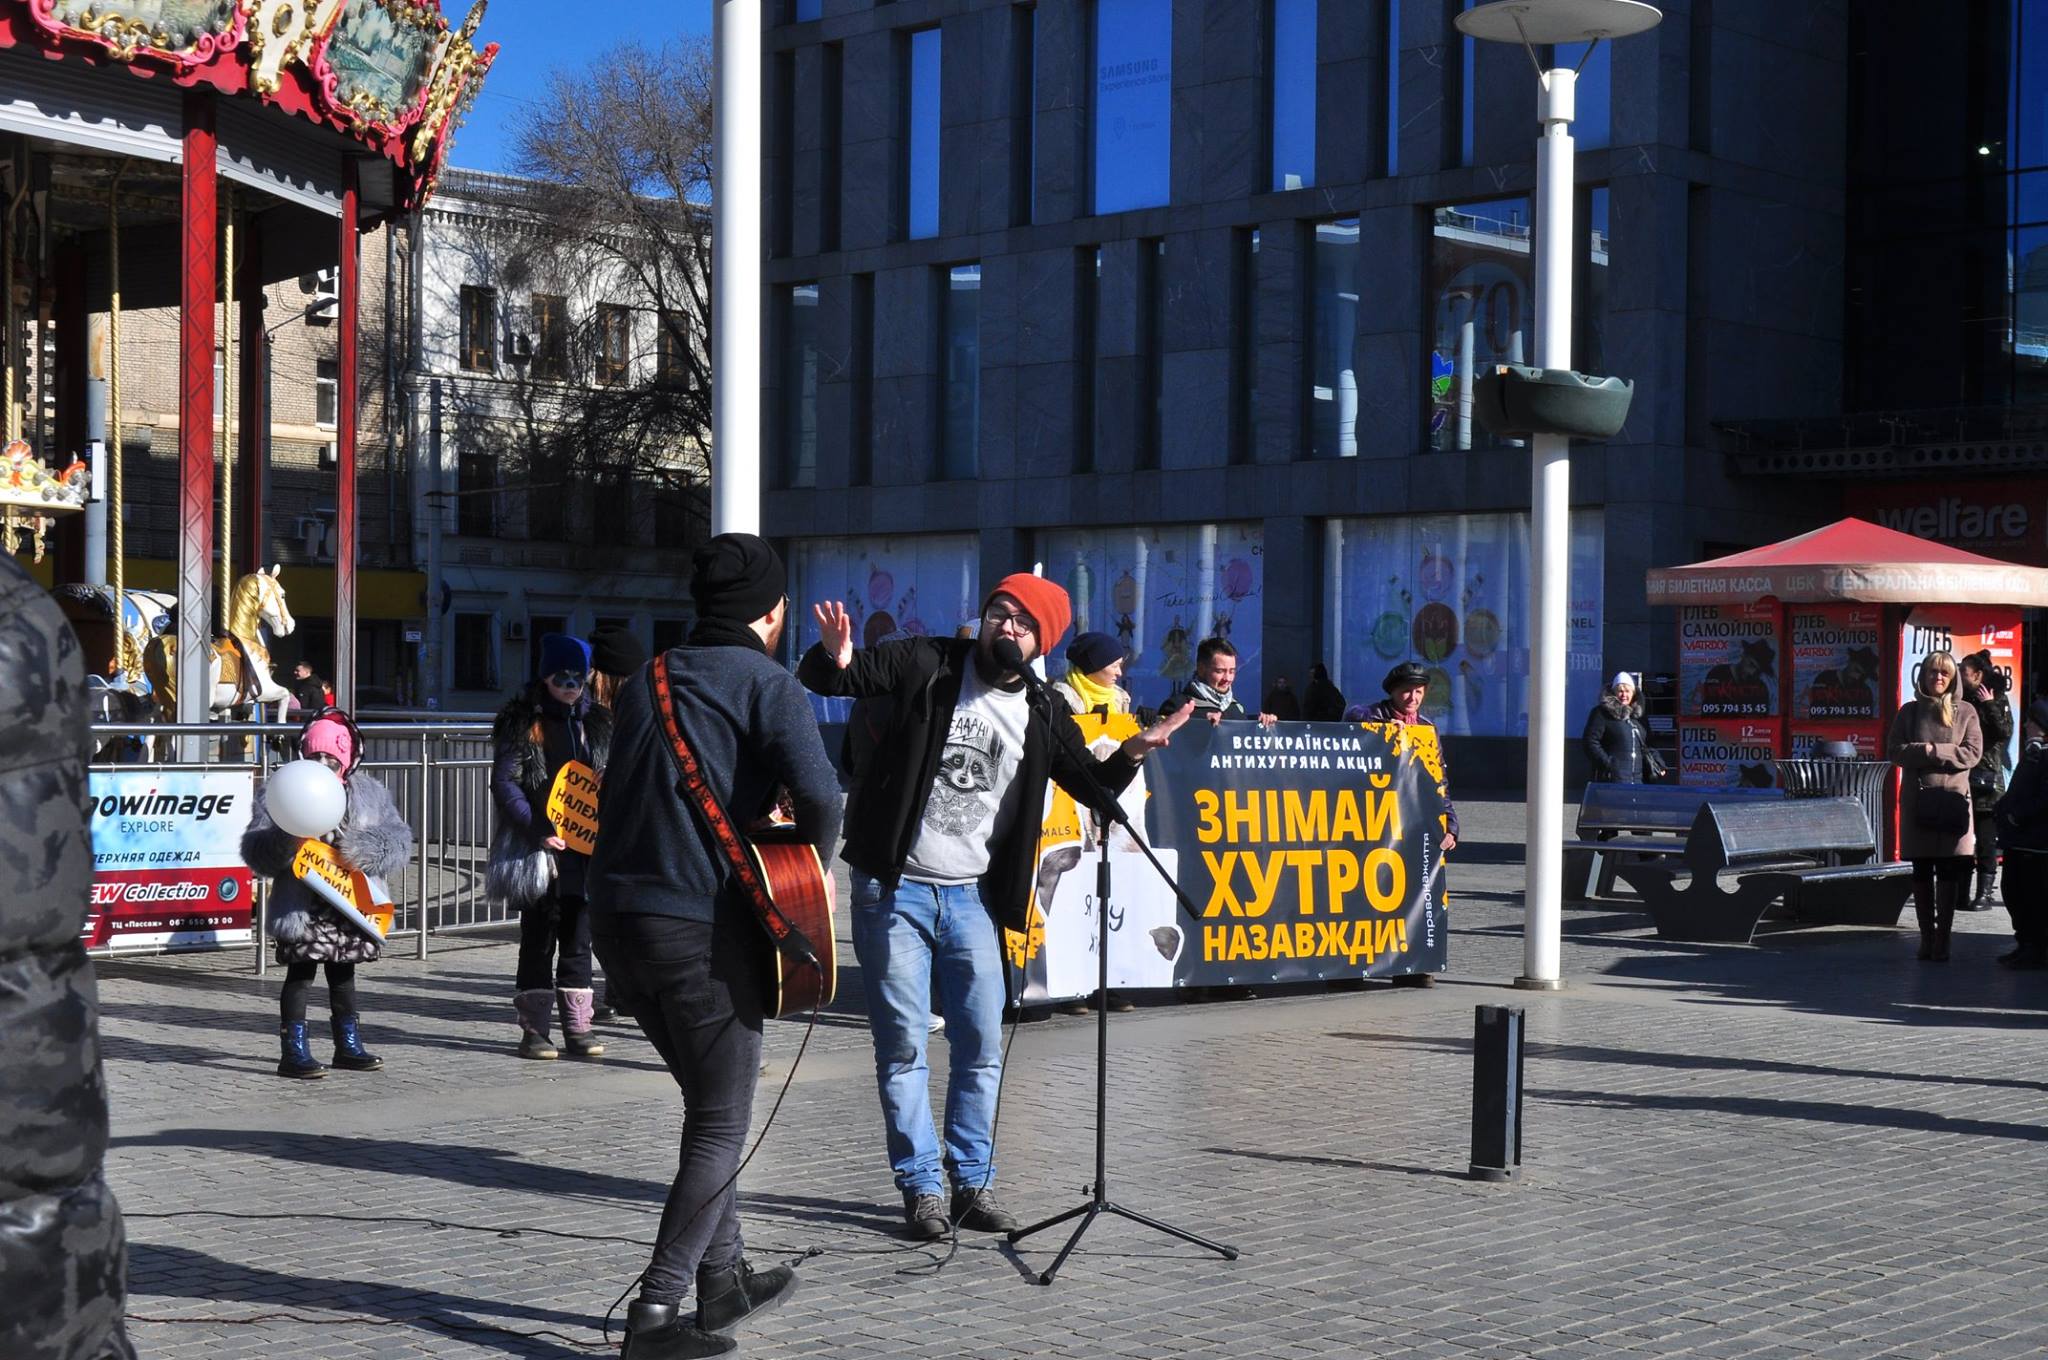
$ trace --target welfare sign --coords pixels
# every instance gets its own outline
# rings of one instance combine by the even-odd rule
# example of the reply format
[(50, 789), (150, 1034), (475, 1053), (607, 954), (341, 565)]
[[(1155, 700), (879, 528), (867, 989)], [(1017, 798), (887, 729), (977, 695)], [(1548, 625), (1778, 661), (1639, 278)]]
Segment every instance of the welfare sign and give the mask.
[(89, 773), (89, 819), (95, 866), (91, 908), (81, 937), (88, 948), (190, 949), (249, 943), (254, 881), (240, 854), (240, 840), (248, 823), (253, 793), (252, 768), (184, 771), (96, 770)]
[[(1257, 984), (1441, 971), (1447, 963), (1443, 763), (1434, 728), (1290, 723), (1267, 728), (1236, 722), (1188, 725), (1143, 764), (1143, 780), (1119, 800), (1143, 808), (1135, 820), (1196, 911), (1192, 918), (1120, 827), (1110, 836), (1111, 886), (1106, 914), (1112, 988)], [(1026, 1000), (1086, 995), (1095, 988), (1098, 903), (1095, 818), (1056, 788), (1048, 800), (1030, 936), (1009, 936), (1011, 961), (1024, 966)], [(1128, 717), (1074, 718), (1091, 745), (1104, 750), (1136, 729)]]

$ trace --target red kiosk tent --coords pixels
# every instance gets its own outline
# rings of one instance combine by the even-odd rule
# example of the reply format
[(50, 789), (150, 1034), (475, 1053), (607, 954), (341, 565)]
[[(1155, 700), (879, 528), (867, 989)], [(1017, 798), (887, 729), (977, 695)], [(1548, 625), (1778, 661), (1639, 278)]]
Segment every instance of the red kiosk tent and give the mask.
[(1987, 649), (2008, 677), (2008, 700), (2018, 712), (2022, 677), (2021, 609), (2048, 605), (2048, 570), (1997, 561), (1855, 519), (1846, 519), (1781, 542), (1696, 564), (1652, 569), (1646, 577), (1649, 604), (1679, 607), (1679, 768), (1682, 781), (1706, 786), (1774, 783), (1776, 758), (1806, 755), (1817, 741), (1852, 741), (1865, 758), (1882, 758), (1886, 730), (1922, 658), (1939, 649), (1964, 654)]

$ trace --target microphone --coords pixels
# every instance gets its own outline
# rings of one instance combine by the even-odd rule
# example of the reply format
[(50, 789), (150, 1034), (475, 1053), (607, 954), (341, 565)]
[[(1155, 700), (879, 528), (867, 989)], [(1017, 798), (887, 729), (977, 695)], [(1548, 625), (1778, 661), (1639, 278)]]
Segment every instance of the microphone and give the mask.
[(1044, 694), (1047, 687), (1030, 668), (1016, 642), (1009, 637), (998, 637), (992, 642), (991, 651), (996, 660), (1009, 672), (1020, 677), (1029, 691), (1036, 695)]

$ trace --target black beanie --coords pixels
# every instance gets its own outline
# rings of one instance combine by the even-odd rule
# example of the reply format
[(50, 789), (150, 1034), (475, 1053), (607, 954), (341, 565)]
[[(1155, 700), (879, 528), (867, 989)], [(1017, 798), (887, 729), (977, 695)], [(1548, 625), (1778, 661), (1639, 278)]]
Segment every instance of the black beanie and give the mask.
[(780, 556), (767, 541), (753, 534), (728, 533), (714, 537), (694, 554), (691, 592), (700, 616), (750, 623), (771, 612), (787, 593), (787, 573)]
[(616, 625), (601, 625), (593, 630), (588, 639), (591, 650), (592, 670), (613, 677), (627, 677), (637, 672), (648, 660), (647, 652), (630, 630)]

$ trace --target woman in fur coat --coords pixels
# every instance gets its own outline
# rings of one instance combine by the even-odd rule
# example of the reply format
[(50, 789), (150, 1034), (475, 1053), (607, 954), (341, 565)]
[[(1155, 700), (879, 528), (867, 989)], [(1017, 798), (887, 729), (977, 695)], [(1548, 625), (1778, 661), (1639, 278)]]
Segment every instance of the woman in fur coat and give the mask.
[(559, 1055), (549, 1036), (551, 1011), (559, 1010), (566, 1048), (572, 1057), (598, 1057), (604, 1048), (593, 1033), (592, 949), (585, 885), (587, 856), (570, 849), (546, 816), (547, 796), (560, 769), (575, 759), (601, 774), (609, 752), (613, 717), (589, 695), (592, 653), (582, 638), (548, 633), (541, 643), (541, 679), (510, 700), (497, 716), (494, 731), (495, 757), (490, 789), (499, 815), (486, 873), (486, 897), (521, 912), (521, 936), (515, 987), (515, 1006), (521, 1030), (519, 1057), (551, 1060)]
[[(351, 925), (293, 874), (292, 864), (302, 840), (278, 827), (269, 814), (265, 787), (258, 787), (241, 847), (244, 860), (256, 874), (272, 879), (267, 931), (276, 942), (276, 959), (288, 969), (281, 995), (281, 1077), (322, 1078), (326, 1070), (311, 1054), (306, 1028), (307, 997), (316, 974), (323, 966), (328, 986), (334, 1067), (355, 1071), (377, 1070), (383, 1062), (362, 1046), (355, 989), (355, 965), (379, 958), (382, 944)], [(410, 862), (413, 833), (376, 777), (356, 769), (362, 753), (359, 736), (347, 715), (331, 708), (308, 723), (300, 737), (304, 758), (321, 760), (342, 777), (347, 796), (346, 812), (339, 827), (324, 838), (350, 868), (387, 881)]]
[(1634, 675), (1622, 671), (1614, 676), (1607, 692), (1589, 714), (1581, 741), (1595, 782), (1639, 784), (1662, 773), (1662, 761), (1651, 748), (1642, 705), (1638, 699)]

